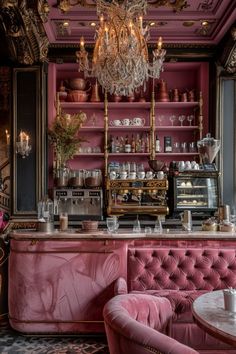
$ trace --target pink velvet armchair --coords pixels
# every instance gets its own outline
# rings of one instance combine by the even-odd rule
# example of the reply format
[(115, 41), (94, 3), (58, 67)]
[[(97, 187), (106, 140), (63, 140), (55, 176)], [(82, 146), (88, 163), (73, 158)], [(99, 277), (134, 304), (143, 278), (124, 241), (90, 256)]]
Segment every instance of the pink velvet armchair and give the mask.
[(198, 352), (186, 346), (167, 336), (172, 315), (172, 310), (171, 305), (168, 299), (142, 294), (127, 294), (125, 295), (118, 295), (107, 302), (104, 308), (103, 313), (107, 338), (110, 354), (144, 354), (149, 353), (168, 354), (196, 354)]

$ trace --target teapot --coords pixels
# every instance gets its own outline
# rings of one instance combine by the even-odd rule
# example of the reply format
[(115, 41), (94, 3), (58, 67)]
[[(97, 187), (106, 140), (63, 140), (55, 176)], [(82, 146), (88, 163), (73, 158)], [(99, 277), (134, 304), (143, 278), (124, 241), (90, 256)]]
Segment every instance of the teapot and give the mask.
[[(88, 92), (91, 88), (91, 83), (82, 78), (72, 78), (68, 80), (67, 80), (69, 87), (73, 90), (87, 91)], [(86, 87), (86, 86), (88, 86), (87, 90)]]

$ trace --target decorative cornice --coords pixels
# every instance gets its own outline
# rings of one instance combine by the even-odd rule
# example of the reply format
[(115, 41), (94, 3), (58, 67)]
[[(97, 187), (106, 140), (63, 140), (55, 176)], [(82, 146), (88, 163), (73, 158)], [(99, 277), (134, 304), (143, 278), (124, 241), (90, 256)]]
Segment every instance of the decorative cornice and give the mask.
[(232, 74), (236, 73), (236, 29), (235, 25), (234, 25), (223, 40), (219, 48), (219, 60), (221, 65), (227, 73)]
[(227, 72), (232, 74), (236, 73), (236, 45), (235, 43), (234, 47), (231, 52), (228, 59), (226, 66), (226, 70)]
[(20, 5), (18, 5), (18, 1), (14, 0), (0, 0), (0, 16), (11, 53), (13, 60), (26, 65), (31, 65), (36, 62), (44, 61), (47, 59), (48, 47), (49, 43), (42, 24), (42, 20), (39, 13), (32, 8), (27, 7), (26, 0), (22, 0)]

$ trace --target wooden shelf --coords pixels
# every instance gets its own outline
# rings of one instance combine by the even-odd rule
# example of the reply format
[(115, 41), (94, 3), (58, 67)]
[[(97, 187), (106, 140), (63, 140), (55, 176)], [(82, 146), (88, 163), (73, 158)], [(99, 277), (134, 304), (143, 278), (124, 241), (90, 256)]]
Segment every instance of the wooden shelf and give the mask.
[(83, 126), (79, 129), (79, 133), (81, 131), (86, 132), (86, 131), (90, 132), (92, 131), (96, 132), (100, 131), (98, 132), (102, 132), (104, 131), (104, 127), (102, 126)]
[(199, 126), (173, 126), (169, 125), (165, 126), (156, 125), (155, 128), (156, 131), (162, 131), (160, 130), (166, 131), (164, 130), (173, 131), (188, 131), (195, 130), (199, 129)]
[(96, 153), (90, 152), (92, 153), (78, 153), (74, 156), (75, 158), (82, 157), (90, 158), (99, 157), (103, 158), (104, 157), (104, 153)]
[[(104, 107), (104, 103), (103, 101), (99, 102), (69, 102), (65, 101), (67, 102), (60, 102), (62, 108), (70, 109), (77, 108), (92, 109), (96, 108), (103, 109)], [(108, 109), (117, 108), (115, 109), (124, 108), (128, 108), (133, 109), (137, 108), (144, 109), (150, 109), (151, 103), (152, 102), (108, 102)], [(155, 108), (161, 108), (165, 109), (174, 108), (178, 109), (181, 108), (191, 108), (196, 107), (200, 104), (197, 102), (155, 102)]]
[(151, 154), (149, 153), (109, 153), (109, 156), (113, 157), (126, 156), (138, 156), (136, 157), (143, 156), (148, 156)]
[(128, 125), (126, 126), (109, 126), (108, 130), (111, 131), (128, 131), (132, 130), (133, 132), (136, 131), (150, 131), (150, 126), (136, 126)]

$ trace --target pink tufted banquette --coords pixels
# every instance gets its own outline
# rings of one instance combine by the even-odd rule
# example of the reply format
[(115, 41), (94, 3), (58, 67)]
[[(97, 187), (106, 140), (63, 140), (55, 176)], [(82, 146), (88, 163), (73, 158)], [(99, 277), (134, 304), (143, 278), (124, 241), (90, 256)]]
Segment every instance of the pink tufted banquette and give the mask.
[(127, 284), (125, 279), (119, 278), (116, 285), (116, 294), (135, 293), (145, 293), (150, 295), (166, 297), (172, 305), (173, 315), (171, 330), (171, 336), (180, 342), (190, 346), (203, 353), (236, 353), (235, 349), (209, 335), (195, 324), (192, 315), (191, 309), (193, 301), (202, 293), (231, 287), (236, 288), (236, 251), (232, 248), (225, 249), (213, 248), (200, 248), (142, 247), (132, 247), (128, 249), (127, 260)]

